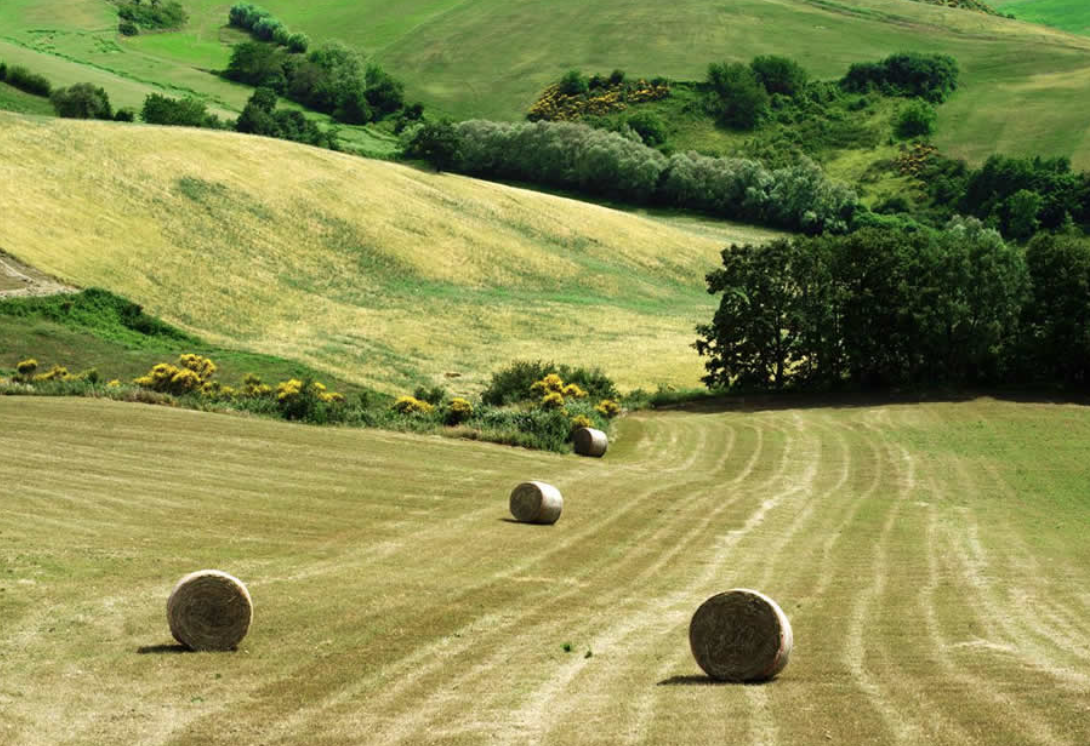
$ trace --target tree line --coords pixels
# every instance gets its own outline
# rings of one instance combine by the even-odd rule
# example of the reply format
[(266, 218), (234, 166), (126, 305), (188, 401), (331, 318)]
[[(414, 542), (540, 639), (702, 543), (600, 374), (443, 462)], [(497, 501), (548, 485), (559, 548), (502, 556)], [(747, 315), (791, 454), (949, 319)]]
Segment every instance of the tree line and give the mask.
[(854, 191), (828, 179), (817, 165), (808, 161), (774, 171), (753, 160), (703, 156), (692, 152), (669, 156), (620, 134), (577, 123), (558, 122), (508, 123), (474, 120), (454, 124), (447, 122), (428, 123), (406, 130), (403, 138), (407, 156), (425, 158), (440, 168), (486, 178), (524, 181), (638, 203), (684, 207), (725, 217), (815, 233), (847, 231), (859, 204)]
[(1086, 386), (1090, 381), (1090, 241), (1073, 235), (1038, 234), (1025, 248), (1009, 244), (975, 218), (955, 219), (945, 230), (912, 232), (868, 228), (846, 235), (781, 239), (764, 246), (733, 246), (722, 251), (722, 266), (707, 275), (708, 292), (723, 296), (711, 322), (698, 326), (697, 352), (706, 358), (704, 382), (712, 388), (832, 390), (841, 388), (979, 386), (1000, 384)]

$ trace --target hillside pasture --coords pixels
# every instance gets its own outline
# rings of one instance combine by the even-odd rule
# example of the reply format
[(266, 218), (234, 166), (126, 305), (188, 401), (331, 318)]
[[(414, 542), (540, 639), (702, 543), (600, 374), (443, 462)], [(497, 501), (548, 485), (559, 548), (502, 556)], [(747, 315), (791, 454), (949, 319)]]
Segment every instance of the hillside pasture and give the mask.
[[(293, 30), (307, 33), (315, 43), (337, 38), (372, 55), (407, 85), (407, 96), (455, 118), (519, 119), (545, 87), (573, 67), (604, 74), (618, 67), (633, 75), (692, 80), (702, 78), (710, 61), (747, 61), (758, 54), (785, 54), (797, 59), (817, 77), (840, 78), (852, 62), (873, 61), (899, 51), (941, 52), (956, 56), (963, 70), (962, 89), (941, 111), (937, 141), (945, 151), (978, 164), (992, 152), (1070, 156), (1078, 167), (1090, 168), (1090, 136), (1082, 105), (1090, 96), (1090, 39), (1066, 32), (1084, 30), (1085, 9), (1070, 0), (1029, 0), (998, 5), (1028, 20), (1052, 23), (1067, 31), (965, 10), (903, 0), (740, 0), (715, 4), (694, 0), (671, 3), (668, 15), (657, 2), (608, 0), (591, 5), (573, 0), (552, 0), (544, 13), (540, 3), (523, 0), (407, 0), (393, 4), (376, 0), (307, 3), (296, 0), (273, 0), (261, 3)], [(229, 3), (183, 0), (191, 21), (182, 32), (119, 37), (110, 5), (94, 0), (17, 0), (0, 6), (1, 44), (20, 46), (41, 67), (49, 55), (112, 76), (106, 90), (125, 105), (134, 84), (191, 92), (218, 109), (239, 111), (246, 96), (212, 73), (226, 64), (230, 45), (247, 37), (225, 25)], [(78, 82), (81, 77), (69, 68), (56, 71), (58, 85)]]
[(695, 324), (711, 316), (716, 300), (705, 292), (703, 276), (718, 263), (718, 252), (734, 240), (758, 240), (773, 233), (708, 220), (649, 218), (549, 195), (246, 135), (160, 127), (33, 119), (0, 114), (0, 197), (6, 205), (0, 243), (15, 258), (76, 285), (103, 287), (143, 305), (149, 312), (215, 345), (299, 360), (338, 377), (400, 394), (414, 384), (454, 381), (461, 393), (480, 389), (491, 371), (519, 357), (601, 366), (625, 388), (697, 384), (702, 365), (691, 348)]
[(1080, 0), (993, 0), (994, 6), (1001, 11), (1012, 13), (1020, 20), (1047, 25), (1076, 34), (1090, 35), (1090, 6)]
[[(877, 743), (985, 745), (1083, 744), (1090, 740), (1090, 553), (1085, 539), (1090, 413), (1079, 406), (978, 401), (909, 405), (795, 400), (800, 408), (720, 406), (626, 417), (605, 460), (578, 459), (445, 439), (319, 428), (100, 401), (4, 397), (0, 399), (0, 476), (4, 505), (0, 522), (0, 742), (23, 744), (565, 744)], [(782, 605), (795, 629), (795, 654), (779, 679), (764, 686), (710, 685), (688, 652), (687, 626), (694, 609), (711, 594), (738, 586), (762, 589)], [(187, 571), (219, 567), (247, 582), (255, 605), (254, 626), (236, 654), (182, 654), (166, 627), (165, 600), (173, 583)], [(564, 516), (554, 527), (525, 526), (506, 521), (510, 488), (529, 477), (549, 481), (565, 494)]]

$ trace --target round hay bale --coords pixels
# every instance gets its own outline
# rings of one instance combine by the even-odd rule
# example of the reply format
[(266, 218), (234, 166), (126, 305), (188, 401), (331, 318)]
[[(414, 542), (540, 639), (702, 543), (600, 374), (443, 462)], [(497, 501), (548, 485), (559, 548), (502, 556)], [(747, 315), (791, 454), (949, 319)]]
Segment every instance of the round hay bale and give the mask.
[(513, 516), (520, 522), (542, 524), (553, 524), (558, 520), (561, 514), (563, 505), (563, 499), (560, 492), (553, 486), (539, 481), (529, 481), (518, 485), (512, 492), (510, 498), (510, 509)]
[(756, 591), (745, 589), (733, 589), (709, 598), (695, 612), (689, 628), (690, 647), (696, 660), (705, 673), (716, 680), (737, 682), (766, 680), (774, 677), (786, 667), (793, 645), (793, 633), (786, 615), (772, 599)]
[(602, 457), (606, 453), (608, 446), (608, 438), (606, 434), (599, 430), (591, 428), (579, 428), (573, 435), (573, 442), (575, 452), (580, 455), (595, 457)]
[(203, 570), (186, 575), (174, 586), (167, 603), (167, 615), (172, 634), (178, 642), (194, 650), (202, 651), (235, 649), (247, 633), (252, 621), (253, 607), (250, 595), (244, 584), (236, 578), (226, 573), (214, 570)]

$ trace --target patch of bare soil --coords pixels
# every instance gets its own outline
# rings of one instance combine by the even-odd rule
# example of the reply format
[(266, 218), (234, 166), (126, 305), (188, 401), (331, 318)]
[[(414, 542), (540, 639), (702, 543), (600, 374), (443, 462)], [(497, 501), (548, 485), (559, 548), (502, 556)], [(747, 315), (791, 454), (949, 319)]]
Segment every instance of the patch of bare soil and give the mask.
[(78, 292), (77, 288), (70, 286), (31, 267), (22, 263), (4, 251), (0, 250), (0, 299), (15, 297), (36, 296), (43, 296)]

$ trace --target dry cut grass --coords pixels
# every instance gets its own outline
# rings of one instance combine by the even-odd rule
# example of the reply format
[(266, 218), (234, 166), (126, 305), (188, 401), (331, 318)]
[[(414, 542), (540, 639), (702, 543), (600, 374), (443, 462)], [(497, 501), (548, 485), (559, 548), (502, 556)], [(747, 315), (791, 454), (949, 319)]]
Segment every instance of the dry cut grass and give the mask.
[(446, 373), (458, 373), (466, 390), (480, 385), (491, 370), (515, 357), (541, 357), (604, 367), (628, 387), (696, 383), (701, 365), (691, 349), (694, 324), (709, 317), (714, 301), (703, 290), (703, 275), (718, 261), (718, 251), (733, 240), (757, 240), (770, 233), (718, 223), (670, 223), (566, 199), (451, 175), (440, 175), (263, 138), (171, 128), (37, 120), (0, 113), (0, 198), (5, 206), (0, 246), (21, 260), (81, 286), (99, 285), (140, 302), (150, 311), (213, 342), (304, 361), (348, 379), (396, 392), (419, 378), (441, 381)]
[[(711, 408), (625, 418), (605, 460), (569, 458), (446, 439), (318, 428), (101, 401), (0, 399), (0, 486), (0, 743), (22, 744), (530, 744), (878, 744), (999, 746), (1090, 743), (1090, 552), (1085, 541), (1090, 413), (1082, 407), (994, 402), (735, 411)], [(689, 617), (708, 596), (732, 587), (759, 588), (783, 606), (796, 635), (791, 663), (777, 681), (764, 686), (709, 685), (689, 653)], [(163, 608), (171, 586), (183, 573), (208, 566), (231, 572), (247, 583), (254, 602), (254, 625), (236, 654), (176, 654)], [(564, 516), (554, 527), (507, 522), (509, 490), (527, 478), (546, 479), (565, 495)]]

